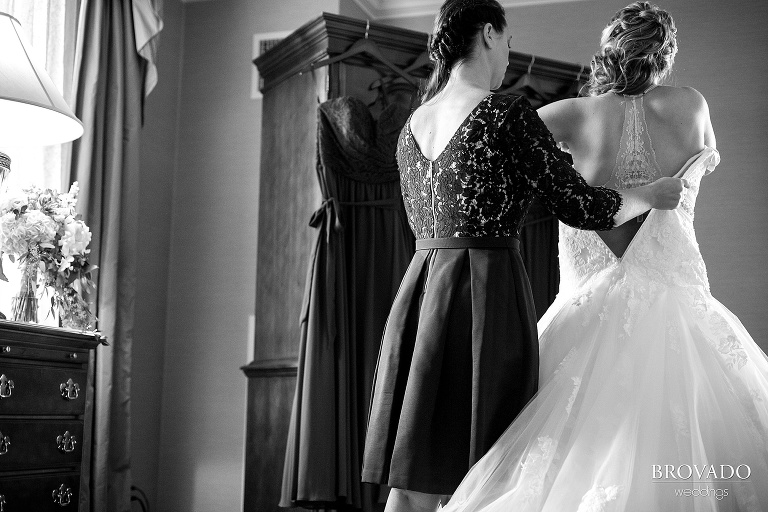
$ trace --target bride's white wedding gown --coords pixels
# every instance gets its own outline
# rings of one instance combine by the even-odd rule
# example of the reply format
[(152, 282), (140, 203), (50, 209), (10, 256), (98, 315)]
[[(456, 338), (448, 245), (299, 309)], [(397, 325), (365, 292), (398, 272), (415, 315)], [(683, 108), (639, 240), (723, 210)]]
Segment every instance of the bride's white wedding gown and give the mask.
[(678, 175), (691, 183), (681, 206), (673, 211), (652, 210), (621, 258), (616, 257), (595, 232), (577, 230), (560, 224), (561, 289), (556, 300), (540, 322), (540, 391), (490, 451), (470, 471), (443, 511), (522, 512), (581, 512), (768, 511), (768, 359), (735, 316), (711, 295), (706, 272), (693, 229), (694, 204), (701, 179), (720, 162), (717, 150), (708, 147), (690, 159)]

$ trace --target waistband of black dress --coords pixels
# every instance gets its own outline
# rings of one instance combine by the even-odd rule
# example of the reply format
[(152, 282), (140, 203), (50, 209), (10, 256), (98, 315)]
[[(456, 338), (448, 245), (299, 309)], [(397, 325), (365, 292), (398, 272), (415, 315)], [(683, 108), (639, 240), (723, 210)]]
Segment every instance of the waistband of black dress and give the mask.
[(519, 250), (520, 243), (518, 239), (514, 237), (448, 237), (444, 238), (434, 238), (420, 239), (416, 240), (416, 250), (445, 249), (480, 248), (506, 248)]

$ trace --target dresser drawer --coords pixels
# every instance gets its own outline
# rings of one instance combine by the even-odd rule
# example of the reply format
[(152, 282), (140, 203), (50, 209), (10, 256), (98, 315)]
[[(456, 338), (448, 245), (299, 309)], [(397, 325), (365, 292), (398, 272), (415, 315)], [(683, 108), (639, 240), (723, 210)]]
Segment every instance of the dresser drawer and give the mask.
[(46, 361), (62, 363), (86, 363), (89, 355), (89, 350), (86, 348), (61, 346), (57, 347), (53, 347), (44, 345), (32, 345), (0, 339), (0, 364), (5, 360), (10, 358), (15, 359), (24, 359), (38, 361)]
[(78, 511), (79, 491), (79, 474), (65, 474), (41, 475), (18, 477), (0, 477), (0, 503), (4, 502), (2, 510), (6, 512), (41, 512), (69, 510)]
[(0, 471), (31, 469), (48, 467), (73, 466), (79, 467), (82, 452), (83, 430), (82, 421), (52, 420), (9, 420), (0, 418)]
[(28, 366), (21, 364), (0, 362), (0, 415), (23, 414), (33, 414), (80, 415), (84, 413), (87, 372), (79, 367), (77, 369), (55, 368), (40, 366)]

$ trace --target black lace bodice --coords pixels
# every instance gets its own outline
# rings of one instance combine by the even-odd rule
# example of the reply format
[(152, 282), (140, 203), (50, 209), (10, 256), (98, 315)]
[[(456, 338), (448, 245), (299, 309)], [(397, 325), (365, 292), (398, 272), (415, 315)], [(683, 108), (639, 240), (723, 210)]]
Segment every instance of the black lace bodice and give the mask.
[(400, 134), (397, 153), (404, 202), (410, 225), (417, 239), (450, 237), (519, 236), (520, 228), (533, 197), (537, 195), (545, 206), (566, 224), (582, 229), (607, 230), (613, 227), (613, 217), (621, 206), (621, 196), (616, 191), (600, 187), (590, 187), (568, 163), (564, 154), (557, 147), (549, 131), (525, 98), (492, 94), (480, 102), (460, 126), (443, 152), (433, 162), (423, 156), (410, 130), (410, 117)]

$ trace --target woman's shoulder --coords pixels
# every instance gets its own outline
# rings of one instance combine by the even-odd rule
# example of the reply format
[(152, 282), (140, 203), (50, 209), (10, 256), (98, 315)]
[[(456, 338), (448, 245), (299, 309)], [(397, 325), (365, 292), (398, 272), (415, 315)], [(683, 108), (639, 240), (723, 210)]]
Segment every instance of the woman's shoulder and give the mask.
[(527, 98), (523, 96), (501, 93), (492, 94), (488, 103), (488, 111), (496, 120), (498, 124), (515, 124), (519, 121), (528, 119), (532, 116), (536, 116), (535, 111)]
[(698, 112), (707, 109), (707, 103), (704, 97), (699, 91), (692, 87), (688, 86), (658, 86), (655, 90), (653, 95), (647, 99), (651, 101), (658, 99), (664, 102), (666, 108), (670, 108), (682, 112)]
[(490, 106), (498, 110), (506, 111), (512, 109), (522, 110), (533, 109), (528, 99), (523, 96), (504, 93), (491, 93), (489, 102)]
[(692, 87), (661, 86), (651, 92), (646, 103), (646, 110), (651, 110), (662, 120), (674, 126), (682, 126), (697, 127), (687, 135), (693, 138), (692, 146), (700, 147), (702, 143), (710, 146), (715, 147), (716, 142), (711, 122), (709, 108), (705, 97), (697, 90)]
[(703, 95), (699, 91), (694, 88), (690, 86), (679, 86), (663, 85), (659, 85), (654, 89), (658, 92), (673, 96), (684, 98), (690, 98), (703, 99)]
[(549, 103), (539, 108), (537, 111), (539, 115), (545, 122), (548, 126), (550, 121), (557, 121), (566, 123), (572, 125), (577, 122), (583, 116), (585, 112), (594, 111), (596, 104), (603, 102), (600, 97), (587, 96), (587, 97), (566, 98)]
[(501, 128), (512, 120), (519, 119), (526, 116), (527, 113), (534, 112), (526, 97), (500, 93), (490, 93), (480, 101), (471, 115), (473, 121), (472, 125), (473, 131), (477, 132), (487, 130), (495, 130)]

